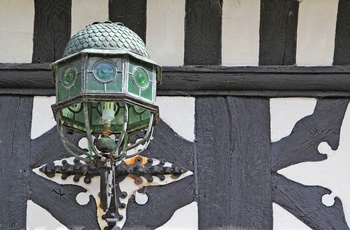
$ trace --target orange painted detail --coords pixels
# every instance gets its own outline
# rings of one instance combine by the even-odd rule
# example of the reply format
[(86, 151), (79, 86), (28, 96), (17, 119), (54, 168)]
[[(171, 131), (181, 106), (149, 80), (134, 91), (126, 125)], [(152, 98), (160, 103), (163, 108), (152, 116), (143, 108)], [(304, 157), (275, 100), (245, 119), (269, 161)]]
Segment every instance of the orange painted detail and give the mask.
[(141, 165), (145, 165), (147, 162), (148, 158), (147, 157), (139, 156), (141, 155), (137, 155), (135, 156), (124, 160), (124, 161), (127, 165), (131, 165), (136, 163), (136, 159), (139, 158), (143, 159), (142, 160), (140, 164)]

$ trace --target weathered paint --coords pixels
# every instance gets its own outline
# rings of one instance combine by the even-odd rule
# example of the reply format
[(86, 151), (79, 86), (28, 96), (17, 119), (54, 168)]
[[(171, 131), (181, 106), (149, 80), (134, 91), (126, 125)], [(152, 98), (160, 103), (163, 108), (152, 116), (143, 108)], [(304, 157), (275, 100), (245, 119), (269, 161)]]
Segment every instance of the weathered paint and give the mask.
[(260, 0), (254, 0), (242, 1), (240, 0), (223, 0), (223, 7), (222, 30), (222, 65), (227, 66), (257, 66), (259, 61), (259, 33), (260, 11)]
[(0, 61), (4, 63), (22, 63), (30, 63), (32, 58), (33, 44), (33, 33), (34, 11), (34, 1), (21, 0), (17, 1), (9, 0), (4, 0), (0, 2), (0, 20), (2, 24), (0, 28), (0, 50), (2, 51), (0, 54)]
[(147, 1), (147, 21), (146, 40), (146, 44), (152, 59), (162, 65), (171, 66), (183, 65), (184, 59), (184, 30), (185, 8), (185, 0), (153, 0), (151, 1)]
[[(95, 200), (98, 207), (100, 201), (98, 196), (99, 190), (99, 177), (93, 177), (90, 184), (85, 184), (81, 178), (79, 182), (74, 182), (72, 176), (70, 176), (66, 179), (63, 180), (59, 174), (56, 174), (54, 178), (49, 178), (39, 171), (39, 168), (32, 170), (39, 175), (42, 176), (59, 184), (71, 184), (80, 186), (85, 188), (87, 192), (82, 194), (80, 193), (77, 195), (76, 200), (80, 205), (85, 205), (89, 201), (89, 197), (93, 196)], [(171, 175), (165, 175), (165, 179), (163, 181), (154, 175), (153, 182), (148, 182), (144, 180), (144, 182), (140, 184), (136, 184), (134, 179), (130, 177), (126, 177), (119, 185), (121, 190), (122, 191), (127, 193), (127, 197), (123, 198), (119, 198), (121, 202), (127, 205), (131, 197), (137, 194), (139, 189), (143, 187), (152, 186), (164, 185), (180, 180), (193, 174), (193, 172), (189, 171), (181, 175), (177, 178), (172, 178)], [(102, 209), (98, 208), (97, 213), (98, 221), (102, 229), (107, 226), (105, 221), (101, 218), (104, 213)], [(124, 216), (123, 220), (118, 222), (116, 226), (123, 227), (127, 218), (126, 213), (126, 209), (119, 209), (119, 213)], [(146, 205), (148, 199), (146, 194), (144, 195), (147, 197), (142, 197), (141, 200), (135, 200), (140, 205)], [(65, 159), (69, 164), (73, 164), (74, 157)], [(55, 161), (55, 165), (62, 165), (62, 159)], [(159, 160), (153, 159), (153, 165), (159, 164)], [(42, 220), (40, 223), (44, 225), (48, 225), (50, 224)], [(38, 210), (34, 208), (32, 210), (28, 210), (28, 213)], [(171, 166), (172, 164), (166, 161), (166, 165)], [(51, 217), (48, 221), (52, 221)]]
[(333, 61), (334, 43), (335, 36), (338, 0), (307, 0), (303, 1), (300, 1), (297, 37), (297, 41), (296, 64), (302, 66), (308, 66), (323, 65), (325, 66), (332, 65)]
[[(122, 203), (128, 204), (128, 200), (133, 196), (135, 196), (138, 192), (137, 190), (143, 187), (147, 188), (147, 186), (152, 186), (165, 185), (182, 179), (193, 174), (193, 172), (189, 171), (184, 174), (182, 174), (179, 178), (175, 179), (172, 179), (171, 176), (167, 175), (165, 176), (165, 180), (163, 181), (159, 180), (159, 178), (155, 177), (153, 177), (154, 181), (150, 183), (146, 182), (144, 182), (140, 185), (136, 185), (134, 181), (131, 177), (127, 177), (120, 185), (121, 191), (123, 191), (127, 192), (128, 196), (124, 199), (120, 199)], [(143, 194), (145, 196), (135, 202), (139, 204), (140, 205), (147, 205), (148, 199), (147, 194)], [(127, 222), (127, 218), (133, 218), (126, 216), (126, 212), (126, 211), (125, 209), (120, 212), (123, 216), (127, 217), (118, 223), (118, 226), (122, 227), (125, 223), (126, 220)], [(158, 163), (155, 159), (154, 164)]]
[(72, 21), (71, 32), (72, 36), (82, 29), (86, 26), (94, 22), (98, 21), (103, 22), (108, 20), (108, 1), (90, 0), (72, 0)]

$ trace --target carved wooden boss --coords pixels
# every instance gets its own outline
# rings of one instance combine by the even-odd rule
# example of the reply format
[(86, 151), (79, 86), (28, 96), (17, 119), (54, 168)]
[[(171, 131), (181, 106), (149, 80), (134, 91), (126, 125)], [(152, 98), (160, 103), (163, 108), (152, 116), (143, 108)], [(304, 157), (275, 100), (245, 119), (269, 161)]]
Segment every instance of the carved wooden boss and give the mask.
[[(64, 57), (51, 65), (56, 89), (56, 103), (52, 107), (62, 142), (67, 150), (76, 158), (73, 165), (63, 161), (62, 165), (48, 164), (39, 169), (48, 176), (52, 177), (57, 173), (61, 173), (63, 179), (74, 174), (74, 182), (84, 176), (84, 183), (90, 183), (93, 176), (100, 176), (100, 207), (105, 212), (102, 217), (108, 225), (105, 229), (117, 229), (119, 221), (123, 220), (124, 216), (120, 214), (120, 209), (125, 209), (126, 204), (120, 202), (120, 198), (127, 197), (125, 193), (120, 190), (118, 183), (124, 180), (128, 175), (133, 177), (136, 185), (142, 184), (144, 179), (150, 184), (156, 177), (164, 181), (166, 173), (175, 178), (186, 172), (184, 168), (165, 166), (164, 162), (155, 163), (152, 159), (140, 156), (139, 153), (146, 149), (151, 139), (154, 125), (158, 123), (159, 117), (158, 106), (155, 105), (156, 87), (161, 81), (161, 67), (150, 59), (144, 43), (135, 33), (120, 23), (106, 22), (102, 23), (94, 23), (87, 26), (72, 37), (65, 48)], [(67, 136), (73, 133), (81, 133), (86, 137), (88, 144), (87, 149), (82, 149), (74, 143), (70, 142)]]

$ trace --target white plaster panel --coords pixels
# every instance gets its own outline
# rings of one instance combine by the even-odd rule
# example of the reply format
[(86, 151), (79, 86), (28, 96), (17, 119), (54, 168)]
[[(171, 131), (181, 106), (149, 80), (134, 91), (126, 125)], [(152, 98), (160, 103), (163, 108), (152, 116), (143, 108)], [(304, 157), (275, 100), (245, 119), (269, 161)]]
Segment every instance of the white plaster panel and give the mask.
[(192, 203), (185, 206), (179, 209), (175, 212), (170, 220), (156, 230), (171, 230), (176, 229), (189, 230), (193, 230), (198, 229), (198, 207), (197, 202), (192, 202)]
[(172, 66), (183, 65), (184, 59), (184, 31), (185, 9), (185, 0), (153, 0), (151, 1), (147, 1), (147, 20), (146, 41), (146, 45), (152, 59), (161, 65)]
[(27, 205), (27, 230), (44, 230), (48, 229), (63, 230), (68, 230), (68, 228), (66, 227), (56, 219), (47, 211), (41, 207), (30, 200), (28, 200)]
[(307, 230), (311, 229), (301, 221), (298, 219), (293, 215), (287, 211), (277, 204), (273, 203), (273, 229), (278, 230)]
[(98, 21), (103, 22), (108, 20), (108, 2), (110, 1), (92, 0), (73, 0), (72, 3), (72, 19), (71, 34), (73, 35), (84, 28), (84, 27), (93, 23), (94, 22)]
[(159, 107), (160, 113), (160, 117), (177, 133), (185, 139), (189, 141), (194, 141), (195, 137), (194, 133), (195, 115), (195, 97), (157, 97), (157, 101), (156, 103)]
[(289, 135), (294, 127), (297, 121), (304, 117), (312, 114), (314, 110), (316, 103), (317, 102), (315, 98), (271, 98), (270, 100), (271, 134), (271, 141), (274, 142), (279, 140)]
[(327, 66), (332, 65), (333, 61), (334, 45), (338, 0), (303, 0), (305, 1), (300, 1), (298, 22), (297, 39), (296, 64), (302, 66), (311, 66), (320, 65)]
[(260, 13), (260, 0), (224, 0), (223, 3), (222, 30), (222, 65), (227, 66), (257, 66), (259, 59), (259, 35)]
[(7, 63), (30, 63), (32, 58), (33, 44), (33, 35), (34, 13), (34, 1), (22, 0), (2, 0), (0, 4), (0, 19), (1, 23), (0, 32), (0, 62)]
[(319, 185), (329, 189), (333, 192), (328, 196), (323, 197), (322, 201), (325, 206), (332, 206), (334, 202), (334, 197), (337, 196), (342, 200), (345, 216), (347, 223), (350, 223), (350, 176), (349, 172), (350, 158), (350, 109), (348, 108), (344, 117), (344, 118), (340, 133), (340, 142), (337, 150), (332, 150), (327, 143), (321, 143), (318, 149), (320, 153), (327, 154), (328, 159), (317, 162), (306, 162), (291, 166), (278, 171), (281, 174), (292, 180), (296, 181), (305, 185)]
[(49, 130), (56, 125), (56, 120), (55, 122), (54, 116), (51, 109), (51, 105), (55, 103), (57, 101), (56, 100), (54, 96), (50, 97), (39, 96), (35, 96), (33, 101), (32, 120), (31, 135), (31, 139), (34, 139), (40, 136)]

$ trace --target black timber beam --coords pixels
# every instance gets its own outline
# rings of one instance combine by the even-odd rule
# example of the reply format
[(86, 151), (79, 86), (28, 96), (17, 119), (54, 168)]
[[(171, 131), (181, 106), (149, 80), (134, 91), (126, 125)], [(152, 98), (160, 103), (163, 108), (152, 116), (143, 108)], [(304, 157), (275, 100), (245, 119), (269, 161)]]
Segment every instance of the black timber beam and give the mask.
[[(317, 97), (350, 97), (350, 66), (305, 67), (285, 66), (234, 67), (210, 66), (193, 66), (171, 67), (163, 67), (163, 83), (159, 87), (158, 96), (210, 96), (221, 95), (244, 96), (281, 97), (292, 97), (296, 96)], [(51, 72), (49, 64), (8, 64), (4, 63), (0, 65), (0, 94), (5, 95), (41, 95), (50, 96), (55, 94), (54, 85), (51, 78)]]
[(28, 190), (30, 169), (29, 168), (29, 160), (30, 138), (32, 115), (32, 110), (33, 98), (29, 97), (0, 95), (0, 111), (1, 117), (0, 121), (1, 137), (0, 144), (1, 148), (0, 155), (0, 170), (1, 174), (0, 179), (0, 200), (1, 204), (0, 209), (0, 229), (14, 230), (17, 229), (26, 229), (26, 223), (27, 201), (29, 194)]
[(147, 19), (146, 15), (147, 7), (147, 1), (143, 0), (109, 0), (109, 8), (108, 6), (109, 14), (109, 20), (113, 22), (120, 22), (131, 29), (137, 34), (138, 34), (143, 41), (146, 41), (146, 29)]
[[(195, 172), (198, 179), (197, 186), (199, 229), (272, 229), (272, 213), (270, 157), (270, 131), (269, 102), (268, 98), (217, 97), (203, 97), (196, 99), (195, 114), (196, 153), (195, 164), (197, 168)], [(210, 180), (215, 178), (215, 184)]]
[(297, 31), (299, 7), (299, 1), (289, 0), (261, 0), (260, 17), (260, 28), (259, 61), (259, 65), (294, 65), (296, 62), (296, 45)]
[(350, 63), (350, 43), (349, 39), (350, 27), (350, 2), (346, 0), (339, 0), (338, 5), (338, 10), (336, 26), (335, 44), (333, 65), (349, 65)]
[(185, 42), (184, 65), (216, 65), (221, 64), (221, 37), (222, 31), (221, 27), (222, 23), (222, 0), (186, 0), (185, 31)]
[(32, 63), (39, 63), (52, 62), (62, 57), (64, 49), (71, 36), (71, 11), (72, 1), (70, 0), (57, 1), (51, 0), (34, 0), (35, 14), (34, 23), (33, 46)]

